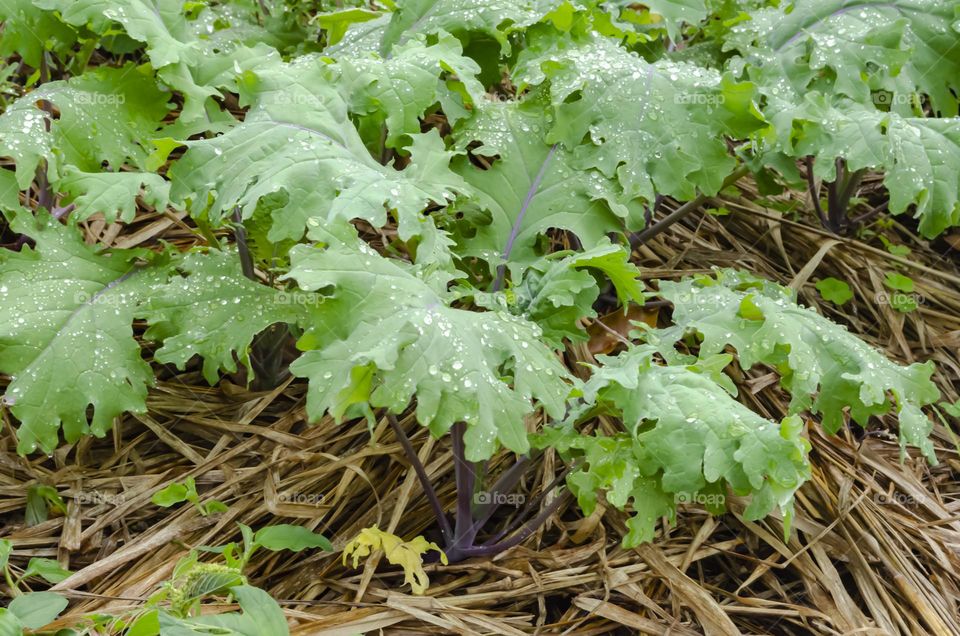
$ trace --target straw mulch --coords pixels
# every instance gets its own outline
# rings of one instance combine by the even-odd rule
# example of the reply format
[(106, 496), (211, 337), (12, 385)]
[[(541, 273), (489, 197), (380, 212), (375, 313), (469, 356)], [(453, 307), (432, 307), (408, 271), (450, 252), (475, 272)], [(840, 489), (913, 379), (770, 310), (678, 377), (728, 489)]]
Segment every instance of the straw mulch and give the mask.
[[(294, 634), (595, 634), (960, 634), (960, 487), (956, 480), (960, 459), (951, 432), (939, 423), (934, 433), (940, 464), (932, 468), (914, 454), (900, 464), (893, 417), (865, 431), (853, 428), (830, 438), (809, 421), (813, 478), (799, 493), (793, 534), (784, 542), (781, 520), (744, 521), (742, 501), (732, 501), (730, 513), (714, 519), (694, 504), (680, 509), (676, 527), (664, 528), (654, 543), (630, 550), (620, 547), (625, 515), (602, 506), (588, 519), (569, 504), (523, 545), (491, 559), (428, 567), (432, 584), (426, 596), (412, 597), (398, 569), (374, 558), (360, 571), (341, 565), (338, 554), (259, 551), (248, 571), (250, 580), (281, 601)], [(49, 457), (17, 457), (6, 413), (0, 449), (0, 532), (19, 546), (13, 563), (20, 568), (31, 555), (55, 558), (76, 573), (56, 588), (74, 599), (63, 626), (90, 612), (118, 612), (139, 606), (191, 547), (240, 540), (237, 521), (258, 528), (273, 522), (300, 523), (332, 537), (336, 549), (372, 523), (407, 538), (422, 534), (435, 539), (435, 524), (421, 488), (385, 420), (370, 433), (364, 424), (304, 423), (304, 383), (288, 381), (271, 392), (250, 392), (238, 376), (210, 388), (195, 370), (163, 369), (146, 416), (127, 416), (107, 440), (86, 439)], [(914, 250), (908, 258), (892, 257), (875, 237), (844, 239), (783, 216), (743, 184), (743, 193), (723, 200), (730, 216), (695, 216), (636, 250), (647, 279), (669, 278), (719, 265), (741, 267), (797, 288), (801, 298), (902, 362), (935, 360), (945, 401), (956, 402), (960, 388), (960, 271), (952, 245), (960, 244), (957, 234), (927, 245), (897, 220), (882, 232)], [(185, 246), (196, 240), (180, 216), (147, 212), (127, 227), (87, 223), (88, 236), (118, 246), (149, 245), (162, 238)], [(434, 441), (408, 417), (402, 421), (449, 510), (455, 505), (453, 468), (448, 439)], [(771, 370), (739, 370), (742, 401), (767, 417), (782, 418), (788, 401)], [(228, 503), (228, 512), (204, 518), (189, 504), (166, 510), (149, 503), (152, 492), (191, 475), (203, 496)], [(33, 527), (24, 527), (25, 492), (34, 482), (56, 485), (69, 503), (68, 513)], [(914, 279), (923, 301), (919, 310), (905, 315), (878, 301), (885, 273), (898, 268)], [(590, 341), (567, 350), (571, 367), (617, 345), (609, 330), (626, 332), (625, 320), (611, 315)], [(812, 283), (829, 275), (849, 282), (857, 297), (841, 309), (821, 300)], [(533, 496), (562, 469), (561, 459), (547, 452), (521, 488)], [(504, 455), (490, 463), (493, 474), (510, 463)], [(653, 310), (632, 317), (658, 319)]]

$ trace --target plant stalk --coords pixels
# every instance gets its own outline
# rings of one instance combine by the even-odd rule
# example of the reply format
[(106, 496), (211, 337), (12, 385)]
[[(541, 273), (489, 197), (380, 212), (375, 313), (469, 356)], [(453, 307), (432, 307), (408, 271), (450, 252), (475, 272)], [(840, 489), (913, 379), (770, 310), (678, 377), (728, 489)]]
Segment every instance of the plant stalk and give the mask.
[(454, 535), (454, 540), (451, 549), (455, 551), (462, 545), (472, 545), (476, 535), (474, 529), (472, 505), (476, 478), (476, 467), (466, 459), (464, 438), (466, 427), (464, 422), (458, 422), (453, 425), (452, 432), (452, 447), (457, 494), (457, 502)]
[(240, 208), (236, 207), (233, 212), (234, 228), (234, 234), (240, 260), (242, 272), (245, 277), (256, 282), (259, 282), (256, 276), (254, 264), (247, 240), (247, 238)]
[[(657, 223), (632, 236), (630, 242), (632, 250), (642, 245), (699, 209), (711, 197), (701, 194), (695, 198), (685, 203)], [(746, 166), (741, 166), (725, 179), (720, 189), (725, 189), (737, 181), (750, 171)]]
[(813, 166), (814, 160), (812, 156), (808, 155), (804, 160), (806, 168), (806, 177), (808, 185), (808, 189), (811, 197), (813, 206), (822, 225), (825, 229), (830, 229), (830, 222), (823, 210), (819, 196), (819, 188), (816, 183), (813, 170)]
[(453, 532), (435, 490), (430, 482), (425, 469), (410, 441), (401, 427), (396, 417), (391, 413), (387, 413), (387, 418), (394, 432), (395, 436), (401, 445), (417, 476), (432, 508), (440, 526), (441, 534), (446, 545), (450, 544), (453, 538)]
[(569, 491), (564, 491), (553, 500), (535, 517), (524, 524), (517, 533), (495, 544), (486, 544), (462, 549), (461, 554), (466, 557), (488, 556), (496, 554), (520, 544), (538, 529), (556, 512), (569, 496)]
[(542, 500), (562, 482), (573, 468), (572, 464), (566, 468), (558, 475), (537, 495), (528, 501), (510, 524), (502, 531), (486, 542), (485, 545), (494, 544), (517, 529), (524, 519), (537, 508)]
[[(529, 465), (530, 461), (530, 456), (523, 456), (501, 475), (494, 484), (490, 487), (489, 492), (494, 495), (512, 491), (522, 477), (524, 472)], [(474, 537), (500, 506), (500, 505), (495, 499), (489, 503), (483, 504), (477, 508), (477, 512), (476, 519), (474, 523)]]

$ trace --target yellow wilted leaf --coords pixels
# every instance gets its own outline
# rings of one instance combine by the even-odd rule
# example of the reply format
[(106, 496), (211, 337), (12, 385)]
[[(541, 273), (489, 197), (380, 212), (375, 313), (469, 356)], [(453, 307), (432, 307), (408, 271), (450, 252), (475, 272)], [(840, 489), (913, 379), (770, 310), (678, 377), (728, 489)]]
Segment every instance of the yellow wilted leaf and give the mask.
[(423, 568), (422, 555), (431, 549), (440, 553), (441, 562), (446, 565), (448, 561), (445, 554), (436, 543), (427, 541), (424, 537), (418, 536), (411, 541), (405, 542), (395, 535), (385, 532), (374, 525), (369, 528), (363, 529), (355, 539), (344, 547), (342, 561), (345, 565), (348, 557), (353, 555), (353, 567), (357, 568), (361, 558), (366, 558), (374, 550), (379, 549), (383, 551), (389, 563), (402, 567), (405, 573), (405, 582), (410, 584), (414, 594), (421, 595), (428, 589), (429, 580)]

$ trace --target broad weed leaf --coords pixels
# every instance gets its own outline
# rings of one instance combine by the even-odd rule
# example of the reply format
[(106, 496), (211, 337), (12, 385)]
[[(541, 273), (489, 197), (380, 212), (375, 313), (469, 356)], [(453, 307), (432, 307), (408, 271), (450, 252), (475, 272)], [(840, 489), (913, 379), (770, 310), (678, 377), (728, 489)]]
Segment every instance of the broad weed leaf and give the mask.
[(271, 551), (289, 550), (297, 553), (308, 548), (320, 548), (329, 552), (333, 550), (330, 541), (321, 535), (301, 526), (286, 524), (279, 524), (263, 528), (254, 534), (254, 543)]

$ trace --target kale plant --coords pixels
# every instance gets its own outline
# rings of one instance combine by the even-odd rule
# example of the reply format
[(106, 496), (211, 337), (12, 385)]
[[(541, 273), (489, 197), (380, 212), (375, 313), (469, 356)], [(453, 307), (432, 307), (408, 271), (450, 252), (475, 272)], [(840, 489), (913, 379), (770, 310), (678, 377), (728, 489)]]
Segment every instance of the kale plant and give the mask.
[[(882, 172), (891, 214), (910, 213), (926, 238), (960, 224), (960, 75), (956, 2), (812, 0), (776, 4), (750, 0), (615, 2), (544, 0), (411, 0), (325, 3), (153, 0), (15, 0), (1, 3), (2, 53), (27, 91), (0, 114), (0, 196), (7, 246), (0, 250), (0, 372), (10, 377), (2, 399), (17, 423), (18, 450), (47, 452), (89, 434), (103, 436), (124, 412), (144, 412), (158, 363), (185, 368), (199, 358), (207, 382), (237, 371), (269, 386), (283, 370), (270, 357), (295, 338), (300, 353), (288, 371), (305, 380), (310, 421), (390, 421), (429, 497), (450, 560), (493, 554), (524, 541), (572, 493), (587, 514), (599, 498), (631, 514), (625, 546), (649, 541), (662, 517), (673, 518), (677, 503), (729, 492), (750, 498), (745, 516), (757, 520), (779, 508), (789, 529), (794, 493), (810, 475), (805, 423), (818, 418), (829, 431), (887, 413), (898, 414), (901, 440), (935, 462), (925, 407), (938, 399), (931, 363), (900, 366), (796, 300), (787, 289), (734, 270), (661, 284), (645, 291), (631, 251), (742, 178), (812, 191), (825, 225), (842, 232), (866, 171)], [(585, 322), (611, 301), (623, 310), (654, 293), (673, 305), (672, 325), (640, 331), (614, 356), (600, 356), (583, 381), (564, 360), (565, 345), (586, 339)], [(198, 246), (119, 249), (86, 243), (78, 226), (93, 217), (129, 224), (141, 210), (185, 211)], [(437, 437), (451, 434), (459, 496), (452, 524), (398, 420), (407, 413)], [(567, 490), (534, 498), (503, 528), (485, 529), (500, 500), (474, 494), (511, 492), (544, 448), (557, 449), (567, 464), (553, 485)], [(725, 369), (735, 357), (742, 368), (769, 364), (791, 396), (791, 415), (777, 423), (743, 406)], [(484, 486), (486, 461), (505, 449), (518, 457), (515, 465)], [(681, 206), (654, 224), (669, 199)], [(825, 210), (818, 198), (824, 181), (829, 189)], [(595, 427), (599, 415), (616, 427)]]

